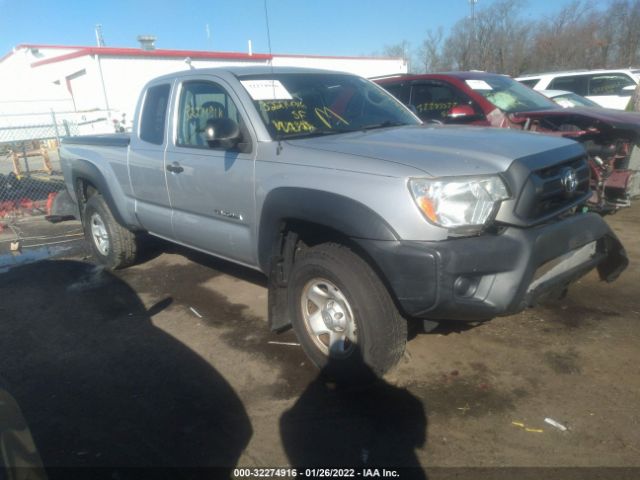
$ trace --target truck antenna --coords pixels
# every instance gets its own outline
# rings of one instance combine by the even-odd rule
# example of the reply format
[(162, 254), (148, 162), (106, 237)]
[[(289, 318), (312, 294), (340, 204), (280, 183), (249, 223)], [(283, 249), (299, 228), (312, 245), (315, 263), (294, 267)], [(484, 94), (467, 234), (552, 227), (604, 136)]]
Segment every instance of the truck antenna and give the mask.
[[(269, 54), (270, 59), (269, 60), (271, 68), (272, 77), (271, 81), (273, 90), (273, 100), (276, 100), (275, 77), (274, 79), (273, 57), (271, 45), (270, 29), (269, 24), (268, 9), (267, 0), (264, 0), (264, 7), (266, 27), (267, 31), (267, 35)], [(278, 155), (281, 153), (282, 149), (281, 135), (279, 133), (276, 138), (278, 143), (277, 142), (276, 154)]]
[(269, 51), (270, 63), (273, 68), (273, 58), (271, 44), (270, 30), (268, 13), (268, 9), (267, 0), (264, 0), (264, 6), (265, 18), (267, 33), (268, 47)]

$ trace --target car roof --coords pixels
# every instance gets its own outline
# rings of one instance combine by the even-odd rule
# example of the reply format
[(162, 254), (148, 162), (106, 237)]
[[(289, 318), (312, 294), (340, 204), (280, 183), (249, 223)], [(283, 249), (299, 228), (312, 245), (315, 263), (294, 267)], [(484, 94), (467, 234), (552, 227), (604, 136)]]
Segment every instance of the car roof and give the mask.
[(165, 80), (183, 76), (187, 73), (208, 74), (230, 74), (236, 77), (240, 78), (257, 75), (272, 74), (335, 74), (354, 75), (347, 72), (298, 67), (290, 67), (268, 66), (232, 66), (208, 68), (199, 68), (188, 70), (184, 70), (164, 75), (156, 78), (153, 82)]
[(423, 74), (401, 74), (390, 76), (371, 78), (374, 80), (384, 83), (400, 80), (408, 81), (424, 79), (434, 79), (447, 77), (461, 80), (476, 79), (482, 79), (504, 77), (509, 77), (506, 75), (481, 71), (454, 71), (452, 72), (438, 72)]
[(590, 70), (586, 69), (563, 71), (527, 74), (517, 77), (516, 80), (535, 79), (540, 79), (546, 77), (555, 77), (579, 75), (601, 74), (612, 73), (626, 73), (634, 76), (638, 76), (638, 69), (623, 69), (600, 69)]

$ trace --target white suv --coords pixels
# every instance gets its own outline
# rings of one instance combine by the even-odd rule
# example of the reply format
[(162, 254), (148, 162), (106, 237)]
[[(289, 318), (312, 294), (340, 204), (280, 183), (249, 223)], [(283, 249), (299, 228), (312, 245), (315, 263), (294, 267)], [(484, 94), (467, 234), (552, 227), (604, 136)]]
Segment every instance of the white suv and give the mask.
[(608, 108), (624, 110), (636, 86), (640, 80), (640, 69), (620, 69), (616, 70), (591, 70), (556, 72), (523, 76), (515, 79), (536, 90), (567, 90), (586, 97), (604, 107)]

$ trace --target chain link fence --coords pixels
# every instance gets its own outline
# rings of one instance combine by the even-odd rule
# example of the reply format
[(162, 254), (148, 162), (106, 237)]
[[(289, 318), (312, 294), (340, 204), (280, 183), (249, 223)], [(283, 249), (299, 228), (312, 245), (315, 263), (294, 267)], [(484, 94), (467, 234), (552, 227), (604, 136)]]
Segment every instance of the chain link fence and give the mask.
[(59, 142), (62, 137), (83, 134), (114, 132), (113, 127), (106, 112), (96, 112), (90, 114), (56, 114), (52, 112), (41, 114), (0, 115), (0, 231), (25, 217), (48, 214), (56, 194), (65, 188), (59, 158)]

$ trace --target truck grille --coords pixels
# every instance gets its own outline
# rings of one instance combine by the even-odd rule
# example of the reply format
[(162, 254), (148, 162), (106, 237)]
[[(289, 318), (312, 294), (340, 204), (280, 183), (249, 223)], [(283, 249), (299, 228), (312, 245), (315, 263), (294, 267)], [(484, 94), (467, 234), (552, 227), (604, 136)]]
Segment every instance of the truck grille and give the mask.
[[(590, 172), (586, 157), (582, 156), (553, 166), (533, 171), (526, 180), (516, 206), (515, 213), (524, 220), (529, 221), (543, 220), (561, 213), (587, 200), (590, 195)], [(575, 174), (574, 181), (569, 181), (566, 177), (571, 170)], [(566, 184), (572, 184), (570, 187), (576, 187), (572, 191)]]

